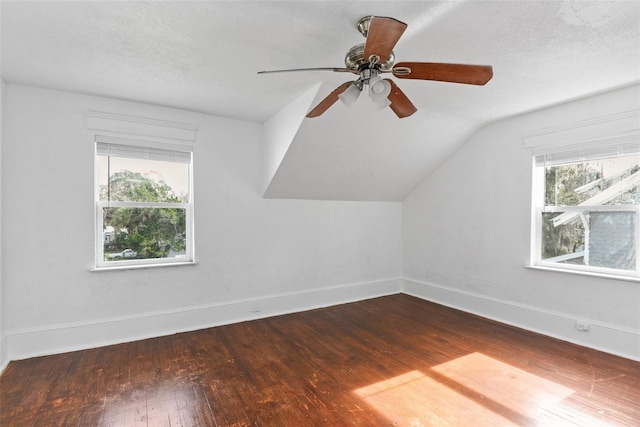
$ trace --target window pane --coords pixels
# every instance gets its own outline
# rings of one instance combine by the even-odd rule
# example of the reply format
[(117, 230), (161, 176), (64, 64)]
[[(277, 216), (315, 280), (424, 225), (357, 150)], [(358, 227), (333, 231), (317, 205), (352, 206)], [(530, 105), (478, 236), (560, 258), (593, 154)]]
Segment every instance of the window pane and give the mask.
[(585, 212), (542, 213), (542, 260), (555, 263), (581, 265), (633, 271), (636, 265), (636, 213), (624, 211), (608, 212)]
[(108, 156), (98, 156), (99, 200), (150, 202), (189, 202), (189, 164)]
[(595, 161), (581, 162), (545, 167), (545, 205), (552, 206), (600, 205), (633, 204), (640, 204), (640, 156), (636, 155), (625, 156)]
[(154, 208), (122, 207), (111, 207), (103, 209), (103, 220), (104, 228), (103, 233), (104, 261), (110, 261), (128, 259), (151, 259), (184, 257), (186, 253), (186, 208)]
[(636, 216), (634, 212), (591, 212), (589, 218), (590, 229), (589, 244), (589, 265), (594, 266), (626, 270), (635, 270), (635, 232), (636, 228), (635, 224)]
[(585, 232), (583, 220), (578, 213), (566, 222), (562, 221), (562, 213), (542, 213), (542, 260), (566, 264), (584, 265)]

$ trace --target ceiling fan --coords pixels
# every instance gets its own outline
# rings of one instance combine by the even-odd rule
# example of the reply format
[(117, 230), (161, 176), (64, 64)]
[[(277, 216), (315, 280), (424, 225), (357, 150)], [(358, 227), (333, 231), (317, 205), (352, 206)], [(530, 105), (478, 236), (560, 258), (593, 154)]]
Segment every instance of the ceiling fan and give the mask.
[(366, 38), (366, 42), (352, 47), (347, 53), (345, 59), (346, 68), (334, 68), (330, 67), (259, 71), (258, 74), (298, 71), (308, 71), (323, 70), (337, 72), (348, 72), (359, 75), (358, 80), (346, 82), (339, 86), (306, 115), (310, 118), (320, 116), (339, 99), (349, 106), (356, 100), (363, 89), (368, 88), (370, 96), (378, 108), (390, 107), (399, 118), (408, 117), (418, 110), (392, 79), (381, 79), (380, 74), (389, 73), (400, 79), (408, 79), (429, 80), (478, 85), (485, 85), (493, 76), (492, 66), (439, 63), (413, 62), (400, 62), (396, 64), (393, 49), (407, 27), (405, 23), (389, 17), (366, 16), (357, 23), (358, 30)]

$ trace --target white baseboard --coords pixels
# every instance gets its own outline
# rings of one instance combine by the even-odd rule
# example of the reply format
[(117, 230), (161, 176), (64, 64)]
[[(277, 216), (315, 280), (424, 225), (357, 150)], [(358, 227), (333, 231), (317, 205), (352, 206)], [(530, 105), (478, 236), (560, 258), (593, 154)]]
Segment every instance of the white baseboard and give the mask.
[[(640, 331), (596, 321), (591, 319), (571, 317), (570, 315), (463, 291), (440, 285), (412, 279), (405, 278), (403, 282), (403, 293), (483, 317), (573, 343), (630, 359), (640, 361)], [(589, 324), (589, 332), (577, 331), (576, 326), (577, 321)]]
[[(0, 351), (4, 352), (5, 359), (0, 361), (0, 374), (9, 361), (127, 342), (245, 321), (292, 313), (368, 299), (402, 292), (422, 299), (573, 343), (621, 356), (633, 360), (640, 361), (640, 332), (626, 328), (586, 319), (577, 319), (566, 314), (462, 291), (436, 284), (410, 279), (398, 278), (308, 290), (302, 292), (272, 295), (256, 298), (230, 301), (208, 305), (186, 307), (178, 309), (78, 323), (53, 325), (47, 328), (18, 330), (12, 331), (0, 341)], [(590, 324), (590, 330), (586, 333), (575, 330), (576, 320)]]
[(172, 310), (99, 320), (99, 321), (55, 325), (45, 328), (10, 331), (4, 339), (2, 344), (8, 347), (8, 360), (16, 360), (45, 355), (85, 349), (190, 331), (239, 322), (303, 311), (373, 298), (381, 296), (400, 293), (402, 288), (402, 278), (343, 285), (249, 299), (229, 301), (216, 304), (188, 307)]

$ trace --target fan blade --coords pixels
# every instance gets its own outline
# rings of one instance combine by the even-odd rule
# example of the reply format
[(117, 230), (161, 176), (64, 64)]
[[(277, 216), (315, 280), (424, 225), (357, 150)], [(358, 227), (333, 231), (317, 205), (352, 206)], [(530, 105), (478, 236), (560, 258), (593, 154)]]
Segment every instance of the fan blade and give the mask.
[(410, 79), (431, 80), (466, 84), (481, 85), (485, 85), (493, 76), (492, 66), (458, 64), (436, 63), (408, 62), (402, 62), (395, 65), (392, 71), (395, 77), (403, 79)]
[(346, 72), (351, 72), (356, 74), (360, 74), (356, 69), (355, 71), (348, 68), (330, 67), (317, 67), (315, 68), (308, 68), (288, 69), (276, 70), (258, 71), (257, 74), (261, 74), (278, 73), (287, 72), (310, 71), (323, 71)]
[(383, 63), (387, 60), (389, 55), (408, 25), (393, 18), (385, 17), (374, 17), (370, 19), (364, 52), (364, 57), (367, 62), (372, 55), (376, 55), (380, 58), (378, 63)]
[(391, 91), (387, 98), (391, 101), (390, 107), (399, 118), (407, 117), (411, 115), (417, 111), (417, 109), (408, 98), (393, 81), (389, 79), (384, 79), (391, 84)]
[(313, 109), (308, 113), (306, 117), (311, 118), (317, 117), (323, 114), (327, 110), (339, 99), (338, 96), (346, 90), (350, 86), (354, 83), (350, 81), (344, 83), (337, 88), (333, 91), (325, 98)]

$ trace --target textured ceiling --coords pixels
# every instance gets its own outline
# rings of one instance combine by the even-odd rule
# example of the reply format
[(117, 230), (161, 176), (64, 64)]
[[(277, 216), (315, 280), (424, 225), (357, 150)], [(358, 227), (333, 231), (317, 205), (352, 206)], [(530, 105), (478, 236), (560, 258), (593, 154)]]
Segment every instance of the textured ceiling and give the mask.
[(269, 197), (353, 200), (402, 200), (427, 174), (463, 143), (474, 131), (490, 121), (640, 81), (640, 2), (636, 1), (470, 1), (329, 1), (92, 2), (1, 2), (2, 78), (8, 82), (80, 92), (180, 108), (262, 123), (316, 84), (322, 82), (316, 103), (344, 81), (355, 79), (351, 74), (320, 72), (256, 75), (256, 71), (281, 68), (342, 66), (345, 53), (352, 46), (365, 41), (354, 26), (365, 15), (391, 16), (408, 24), (408, 28), (394, 50), (398, 61), (446, 62), (493, 65), (495, 77), (483, 87), (435, 82), (396, 80), (419, 110), (413, 116), (400, 120), (389, 110), (371, 111), (364, 96), (351, 110), (338, 102), (320, 118), (305, 119), (269, 187)]

